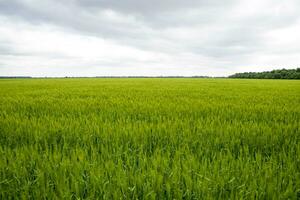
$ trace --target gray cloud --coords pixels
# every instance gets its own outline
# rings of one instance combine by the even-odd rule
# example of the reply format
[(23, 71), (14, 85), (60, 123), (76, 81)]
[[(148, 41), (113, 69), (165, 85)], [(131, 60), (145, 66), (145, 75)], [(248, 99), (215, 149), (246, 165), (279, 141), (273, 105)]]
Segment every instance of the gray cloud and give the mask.
[[(102, 0), (74, 0), (54, 1), (46, 0), (42, 1), (32, 0), (0, 0), (0, 24), (3, 30), (7, 27), (16, 30), (18, 25), (22, 28), (31, 27), (32, 31), (39, 30), (45, 27), (50, 27), (67, 36), (78, 35), (86, 38), (90, 37), (108, 41), (112, 44), (135, 49), (141, 53), (148, 52), (152, 59), (145, 61), (135, 61), (131, 58), (115, 61), (120, 64), (125, 62), (129, 65), (165, 64), (176, 65), (175, 61), (184, 65), (195, 66), (202, 64), (223, 68), (229, 71), (228, 66), (223, 63), (228, 63), (232, 66), (254, 65), (256, 60), (262, 60), (258, 65), (278, 62), (278, 57), (282, 54), (299, 54), (299, 43), (292, 41), (288, 38), (300, 23), (300, 2), (296, 0), (281, 1), (277, 0), (253, 1), (239, 0), (192, 0), (188, 1), (176, 0), (155, 0), (151, 1), (131, 0), (114, 1)], [(12, 38), (8, 39), (1, 35), (0, 28), (0, 55), (31, 56), (38, 58), (43, 57), (51, 59), (66, 59), (65, 64), (71, 65), (76, 58), (80, 59), (80, 55), (65, 55), (54, 50), (35, 49), (20, 47), (22, 42)], [(88, 58), (86, 63), (94, 66), (109, 65), (113, 62), (109, 59)], [(284, 52), (276, 50), (273, 48), (284, 48)], [(155, 58), (154, 54), (161, 54), (160, 58)], [(258, 55), (266, 57), (259, 59), (255, 59)], [(295, 60), (295, 65), (300, 61)], [(14, 62), (9, 62), (11, 66)], [(237, 69), (232, 68), (232, 72)]]

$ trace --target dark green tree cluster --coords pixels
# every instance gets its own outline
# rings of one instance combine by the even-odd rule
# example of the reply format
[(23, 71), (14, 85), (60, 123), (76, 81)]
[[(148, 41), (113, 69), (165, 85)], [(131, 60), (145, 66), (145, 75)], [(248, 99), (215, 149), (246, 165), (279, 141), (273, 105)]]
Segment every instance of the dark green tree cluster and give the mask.
[(296, 68), (298, 69), (282, 69), (269, 71), (259, 72), (251, 72), (237, 73), (233, 75), (229, 76), (229, 78), (239, 78), (258, 79), (300, 79), (300, 68)]

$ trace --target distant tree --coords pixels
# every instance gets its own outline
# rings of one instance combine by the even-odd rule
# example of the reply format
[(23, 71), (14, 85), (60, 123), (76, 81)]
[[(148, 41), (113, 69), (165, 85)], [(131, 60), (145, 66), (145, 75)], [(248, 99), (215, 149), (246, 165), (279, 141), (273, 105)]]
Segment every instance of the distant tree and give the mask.
[(284, 69), (284, 68), (282, 69), (269, 71), (259, 72), (251, 72), (237, 73), (230, 76), (228, 77), (231, 78), (239, 78), (258, 79), (300, 79), (300, 68), (294, 69)]

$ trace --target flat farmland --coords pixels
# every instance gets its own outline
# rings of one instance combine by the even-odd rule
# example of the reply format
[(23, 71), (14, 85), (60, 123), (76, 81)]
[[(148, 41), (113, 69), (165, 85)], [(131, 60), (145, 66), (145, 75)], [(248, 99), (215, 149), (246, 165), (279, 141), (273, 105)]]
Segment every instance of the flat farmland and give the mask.
[(161, 199), (296, 199), (300, 197), (300, 80), (260, 80), (173, 78), (67, 78), (65, 79), (0, 79), (0, 199)]

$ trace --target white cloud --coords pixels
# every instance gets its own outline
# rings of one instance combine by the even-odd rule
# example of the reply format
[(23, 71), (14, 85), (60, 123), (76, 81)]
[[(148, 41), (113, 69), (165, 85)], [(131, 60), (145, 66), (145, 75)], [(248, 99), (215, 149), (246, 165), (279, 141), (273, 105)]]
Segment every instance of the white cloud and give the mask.
[(208, 1), (201, 0), (188, 2), (184, 4), (180, 1), (154, 1), (150, 4), (144, 4), (136, 0), (112, 1), (68, 1), (52, 1), (18, 0), (0, 1), (0, 75), (62, 76), (132, 75), (202, 75), (221, 76), (243, 71), (260, 71), (286, 67), (299, 67), (300, 59), (300, 39), (297, 34), (300, 30), (300, 3), (296, 0), (281, 1), (277, 0), (261, 0), (246, 1), (226, 0), (222, 2), (216, 0)]

